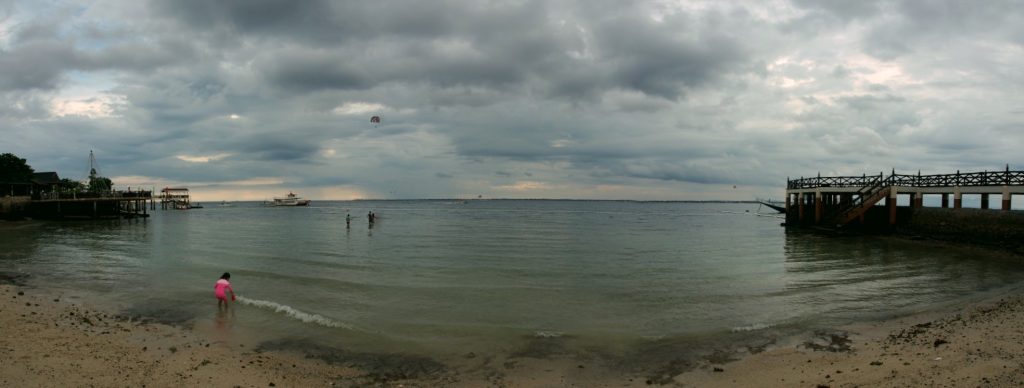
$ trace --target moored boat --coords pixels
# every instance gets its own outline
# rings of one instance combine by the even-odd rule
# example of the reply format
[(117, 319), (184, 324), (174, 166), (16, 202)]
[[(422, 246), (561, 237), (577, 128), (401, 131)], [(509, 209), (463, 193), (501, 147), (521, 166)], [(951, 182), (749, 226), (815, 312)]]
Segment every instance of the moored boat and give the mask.
[(303, 199), (297, 196), (294, 193), (290, 192), (287, 196), (283, 197), (277, 197), (273, 198), (272, 206), (307, 206), (311, 201), (307, 199)]

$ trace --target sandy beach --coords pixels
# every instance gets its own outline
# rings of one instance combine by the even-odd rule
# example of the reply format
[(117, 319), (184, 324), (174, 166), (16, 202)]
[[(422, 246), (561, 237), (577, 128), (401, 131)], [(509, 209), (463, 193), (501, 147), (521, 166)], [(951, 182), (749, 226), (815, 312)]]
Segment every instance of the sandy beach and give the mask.
[(213, 342), (188, 329), (152, 322), (132, 320), (92, 309), (44, 290), (16, 285), (0, 285), (0, 386), (140, 386), (157, 387), (205, 385), (219, 387), (316, 386), (496, 386), (519, 387), (600, 386), (769, 387), (942, 386), (1018, 386), (1024, 383), (1024, 299), (1016, 295), (1002, 295), (978, 304), (940, 312), (931, 312), (889, 321), (862, 324), (813, 335), (729, 362), (705, 362), (686, 372), (660, 381), (610, 370), (571, 359), (537, 359), (525, 357), (499, 365), (485, 366), (473, 371), (459, 371), (428, 361), (394, 355), (377, 356), (375, 363), (354, 362), (361, 357), (310, 347), (298, 352)]
[(948, 387), (1003, 387), (1024, 385), (1024, 300), (1018, 295), (1003, 295), (998, 298), (942, 312), (929, 312), (893, 320), (856, 325), (839, 330), (819, 333), (799, 344), (777, 348), (722, 365), (706, 365), (675, 377), (673, 381), (683, 386), (706, 387), (907, 387), (915, 386)]
[(431, 360), (407, 355), (386, 354), (366, 355), (302, 344), (264, 344), (257, 348), (214, 341), (188, 329), (145, 320), (135, 320), (85, 306), (79, 301), (54, 291), (9, 284), (0, 285), (0, 386), (38, 387), (55, 386), (122, 387), (169, 387), (192, 386), (231, 387), (389, 386), (400, 387), (561, 386), (645, 386), (640, 378), (632, 379), (594, 368), (585, 369), (574, 360), (524, 358), (490, 368), (490, 360), (480, 360), (472, 371), (458, 371)]

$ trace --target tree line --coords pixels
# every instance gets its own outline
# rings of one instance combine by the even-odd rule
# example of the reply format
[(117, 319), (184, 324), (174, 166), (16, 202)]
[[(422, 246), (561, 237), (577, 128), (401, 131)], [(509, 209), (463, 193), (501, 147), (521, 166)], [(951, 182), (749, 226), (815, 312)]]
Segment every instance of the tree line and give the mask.
[[(4, 153), (0, 155), (0, 183), (30, 183), (33, 177), (35, 170), (28, 164), (26, 159), (18, 157), (12, 153)], [(59, 190), (64, 193), (81, 192), (99, 193), (108, 192), (113, 188), (113, 182), (108, 178), (99, 176), (94, 169), (90, 171), (88, 183), (84, 183), (74, 180), (66, 178), (61, 179), (58, 185)]]

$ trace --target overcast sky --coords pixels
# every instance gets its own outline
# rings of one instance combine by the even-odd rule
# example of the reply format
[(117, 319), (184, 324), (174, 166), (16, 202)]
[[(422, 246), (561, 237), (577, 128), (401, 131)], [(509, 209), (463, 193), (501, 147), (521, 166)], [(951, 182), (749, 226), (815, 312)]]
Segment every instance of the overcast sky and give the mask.
[(292, 191), (312, 199), (395, 198), (581, 198), (656, 200), (737, 199), (782, 195), (787, 177), (888, 172), (940, 173), (1024, 167), (1024, 0), (998, 1), (618, 1), (366, 1), (174, 0), (0, 1), (0, 150), (23, 157), (38, 171), (56, 171), (64, 178), (83, 179), (87, 175), (89, 150), (94, 150), (102, 174), (121, 187), (185, 185), (201, 200), (262, 200)]

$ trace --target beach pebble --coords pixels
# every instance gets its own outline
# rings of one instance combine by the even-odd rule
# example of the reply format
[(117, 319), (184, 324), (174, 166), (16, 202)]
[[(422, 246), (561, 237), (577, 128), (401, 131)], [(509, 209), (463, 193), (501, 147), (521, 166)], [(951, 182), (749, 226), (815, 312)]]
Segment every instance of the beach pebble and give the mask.
[(878, 366), (882, 365), (882, 363), (881, 361), (873, 361), (869, 364), (874, 366)]

